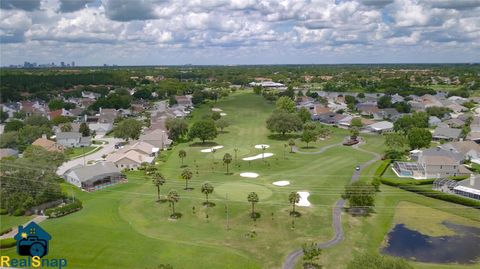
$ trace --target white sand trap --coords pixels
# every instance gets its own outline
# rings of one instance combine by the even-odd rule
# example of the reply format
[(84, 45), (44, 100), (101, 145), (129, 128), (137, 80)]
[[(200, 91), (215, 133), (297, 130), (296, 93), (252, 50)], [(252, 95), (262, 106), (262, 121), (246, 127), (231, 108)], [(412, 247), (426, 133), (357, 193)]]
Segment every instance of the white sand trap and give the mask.
[(306, 207), (312, 206), (310, 205), (312, 204), (308, 201), (308, 197), (310, 196), (310, 193), (305, 191), (299, 191), (297, 192), (300, 196), (300, 199), (298, 203), (296, 203), (297, 206)]
[(254, 146), (256, 149), (262, 149), (262, 147), (267, 148), (271, 147), (269, 146), (271, 145), (263, 144), (258, 144)]
[(212, 108), (211, 111), (216, 112), (220, 112), (223, 110), (219, 108)]
[(285, 186), (290, 185), (290, 182), (288, 181), (282, 180), (284, 181), (277, 181), (272, 183), (273, 185), (278, 186)]
[(247, 161), (255, 160), (258, 159), (262, 159), (262, 155), (263, 155), (263, 158), (267, 158), (273, 156), (273, 153), (266, 153), (262, 154), (259, 154), (251, 157), (247, 157), (242, 159), (242, 160)]
[(220, 112), (220, 116), (226, 116), (227, 114), (222, 112), (221, 114)]
[(240, 176), (243, 177), (252, 178), (256, 178), (260, 175), (259, 174), (251, 172), (243, 172), (245, 173), (241, 173)]
[(215, 150), (223, 148), (225, 146), (214, 146), (214, 147), (206, 149), (201, 150), (201, 152), (208, 153), (213, 151), (214, 148)]

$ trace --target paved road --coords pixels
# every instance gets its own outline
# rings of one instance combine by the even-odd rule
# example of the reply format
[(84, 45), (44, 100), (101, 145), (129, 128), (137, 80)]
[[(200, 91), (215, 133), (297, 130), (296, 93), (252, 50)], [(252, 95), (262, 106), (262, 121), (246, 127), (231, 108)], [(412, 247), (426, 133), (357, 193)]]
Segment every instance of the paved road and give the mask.
[[(335, 204), (332, 211), (332, 215), (333, 219), (332, 226), (334, 230), (334, 234), (333, 238), (326, 242), (321, 243), (317, 243), (317, 247), (322, 249), (330, 247), (342, 241), (344, 237), (341, 220), (341, 215), (345, 202), (346, 201), (342, 199), (338, 199)], [(374, 158), (360, 165), (360, 171), (355, 171), (351, 178), (351, 182), (357, 181), (360, 177), (361, 170), (379, 160), (380, 160), (381, 156), (377, 153), (368, 151), (360, 148), (359, 145), (365, 144), (362, 142), (352, 147), (357, 150), (374, 155)], [(303, 249), (297, 249), (287, 255), (283, 265), (283, 269), (294, 269), (297, 259), (303, 255)], [(334, 144), (322, 148), (316, 152), (299, 152), (297, 148), (292, 148), (295, 152), (307, 154), (318, 154), (323, 152), (328, 149), (342, 144)]]
[(103, 145), (101, 149), (100, 150), (88, 155), (71, 160), (62, 164), (57, 170), (57, 175), (63, 175), (64, 172), (73, 167), (79, 165), (83, 165), (84, 163), (88, 163), (88, 161), (92, 161), (94, 160), (101, 159), (103, 155), (106, 155), (114, 151), (115, 151), (115, 144), (122, 141), (124, 141), (120, 139), (108, 137), (100, 139), (109, 143), (107, 144)]
[[(42, 222), (48, 218), (47, 216), (37, 215), (37, 216), (23, 225), (24, 226), (28, 225), (30, 222), (34, 222), (38, 224)], [(0, 235), (0, 239), (11, 238), (12, 238), (16, 235), (18, 231), (18, 227), (11, 227), (13, 228), (12, 231), (1, 236)]]

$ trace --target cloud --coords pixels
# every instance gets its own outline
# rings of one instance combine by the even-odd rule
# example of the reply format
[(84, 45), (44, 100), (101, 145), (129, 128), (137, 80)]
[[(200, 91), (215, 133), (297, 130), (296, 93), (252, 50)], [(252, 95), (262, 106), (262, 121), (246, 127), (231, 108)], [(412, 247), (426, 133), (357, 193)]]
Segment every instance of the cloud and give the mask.
[(0, 8), (3, 9), (18, 9), (28, 11), (32, 11), (37, 10), (40, 8), (41, 4), (41, 0), (1, 0), (0, 3)]
[(93, 3), (96, 1), (94, 0), (60, 0), (60, 4), (59, 11), (63, 13), (74, 12), (82, 9), (86, 7), (87, 5), (88, 4)]
[(125, 22), (135, 20), (147, 20), (154, 19), (158, 18), (154, 11), (156, 1), (150, 0), (141, 0), (137, 1), (127, 0), (104, 0), (103, 2), (105, 9), (107, 17), (112, 20)]
[[(350, 0), (346, 1), (326, 0), (284, 0), (280, 1), (268, 0), (58, 0), (26, 1), (0, 0), (2, 7), (0, 27), (0, 42), (10, 45), (2, 47), (1, 57), (12, 57), (20, 47), (24, 50), (35, 50), (39, 52), (37, 57), (54, 58), (58, 55), (82, 55), (90, 60), (93, 47), (100, 58), (113, 57), (113, 48), (117, 57), (134, 62), (144, 55), (147, 62), (151, 52), (162, 51), (156, 57), (165, 58), (164, 54), (172, 53), (183, 59), (190, 57), (211, 61), (204, 55), (208, 55), (221, 62), (225, 57), (244, 62), (247, 56), (255, 63), (261, 59), (276, 59), (286, 51), (294, 59), (308, 61), (319, 53), (330, 53), (340, 59), (371, 59), (368, 54), (381, 55), (380, 50), (395, 53), (390, 59), (398, 59), (427, 48), (437, 53), (454, 50), (453, 44), (465, 51), (469, 52), (472, 59), (478, 59), (480, 39), (479, 1), (467, 0), (460, 1), (434, 0)], [(179, 61), (174, 57), (168, 56), (169, 61)], [(24, 6), (27, 1), (31, 6)]]

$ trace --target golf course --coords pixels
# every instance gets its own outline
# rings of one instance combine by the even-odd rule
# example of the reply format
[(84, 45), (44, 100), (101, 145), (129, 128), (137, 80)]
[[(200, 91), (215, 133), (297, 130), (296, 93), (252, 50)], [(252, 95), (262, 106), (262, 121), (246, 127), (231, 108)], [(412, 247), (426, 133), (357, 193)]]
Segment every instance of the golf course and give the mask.
[[(335, 236), (332, 224), (332, 209), (344, 190), (344, 186), (350, 182), (357, 166), (375, 158), (376, 154), (383, 154), (384, 143), (382, 135), (360, 134), (364, 142), (356, 148), (340, 145), (350, 131), (328, 126), (332, 133), (326, 139), (309, 143), (309, 148), (294, 135), (284, 137), (270, 133), (265, 123), (276, 105), (249, 91), (240, 91), (213, 103), (204, 104), (194, 109), (190, 124), (212, 113), (212, 108), (219, 108), (231, 124), (213, 140), (203, 144), (198, 140), (181, 143), (161, 153), (155, 165), (167, 180), (160, 188), (160, 197), (165, 197), (170, 190), (176, 190), (179, 196), (174, 210), (182, 215), (179, 219), (171, 219), (172, 210), (170, 202), (157, 201), (157, 188), (152, 183), (152, 178), (141, 171), (127, 171), (128, 182), (90, 193), (81, 191), (67, 184), (63, 184), (64, 192), (83, 201), (83, 210), (57, 219), (47, 219), (40, 225), (52, 236), (48, 257), (67, 259), (69, 268), (156, 268), (162, 264), (169, 264), (175, 268), (282, 268), (286, 256), (306, 242), (323, 243)], [(319, 263), (326, 268), (343, 268), (357, 253), (378, 252), (385, 244), (386, 236), (395, 224), (407, 222), (408, 228), (428, 232), (434, 235), (452, 233), (440, 224), (446, 220), (480, 228), (480, 215), (478, 210), (426, 197), (396, 188), (382, 185), (376, 196), (375, 212), (367, 217), (354, 217), (344, 212), (340, 213), (344, 236), (341, 242), (322, 251)], [(299, 216), (294, 218), (289, 214), (293, 207), (288, 198), (291, 192), (308, 193), (309, 206), (301, 202), (296, 206)], [(412, 262), (414, 268), (478, 268), (479, 263), (467, 265), (451, 264), (446, 265)], [(361, 170), (358, 180), (369, 182), (381, 161), (376, 161)], [(1, 229), (25, 223), (26, 217), (2, 216)], [(215, 188), (208, 198), (212, 205), (207, 207), (202, 203), (207, 199), (200, 186), (207, 181)], [(246, 198), (252, 191), (259, 196), (254, 209), (258, 214), (255, 220), (251, 218), (252, 205)], [(189, 190), (185, 190), (185, 181), (181, 176), (183, 169), (189, 169), (194, 176), (188, 181)], [(228, 169), (222, 159), (227, 152), (233, 157)], [(14, 248), (2, 249), (2, 255), (16, 256)], [(296, 147), (300, 152), (292, 153), (288, 140), (294, 138)], [(181, 149), (186, 152), (182, 168)], [(278, 181), (289, 181), (285, 184), (273, 185)], [(295, 268), (302, 268), (299, 260)]]

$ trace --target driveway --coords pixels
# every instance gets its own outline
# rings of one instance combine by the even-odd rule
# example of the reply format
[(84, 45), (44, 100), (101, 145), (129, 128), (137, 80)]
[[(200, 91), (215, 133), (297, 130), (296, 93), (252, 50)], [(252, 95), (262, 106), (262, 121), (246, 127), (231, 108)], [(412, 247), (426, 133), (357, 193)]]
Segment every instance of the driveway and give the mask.
[(122, 139), (107, 137), (109, 138), (103, 138), (100, 140), (109, 142), (108, 143), (108, 144), (103, 145), (101, 149), (100, 150), (88, 155), (71, 160), (62, 164), (57, 170), (57, 175), (61, 176), (66, 171), (74, 166), (86, 164), (90, 161), (101, 159), (103, 155), (107, 155), (115, 151), (115, 144), (123, 141)]

